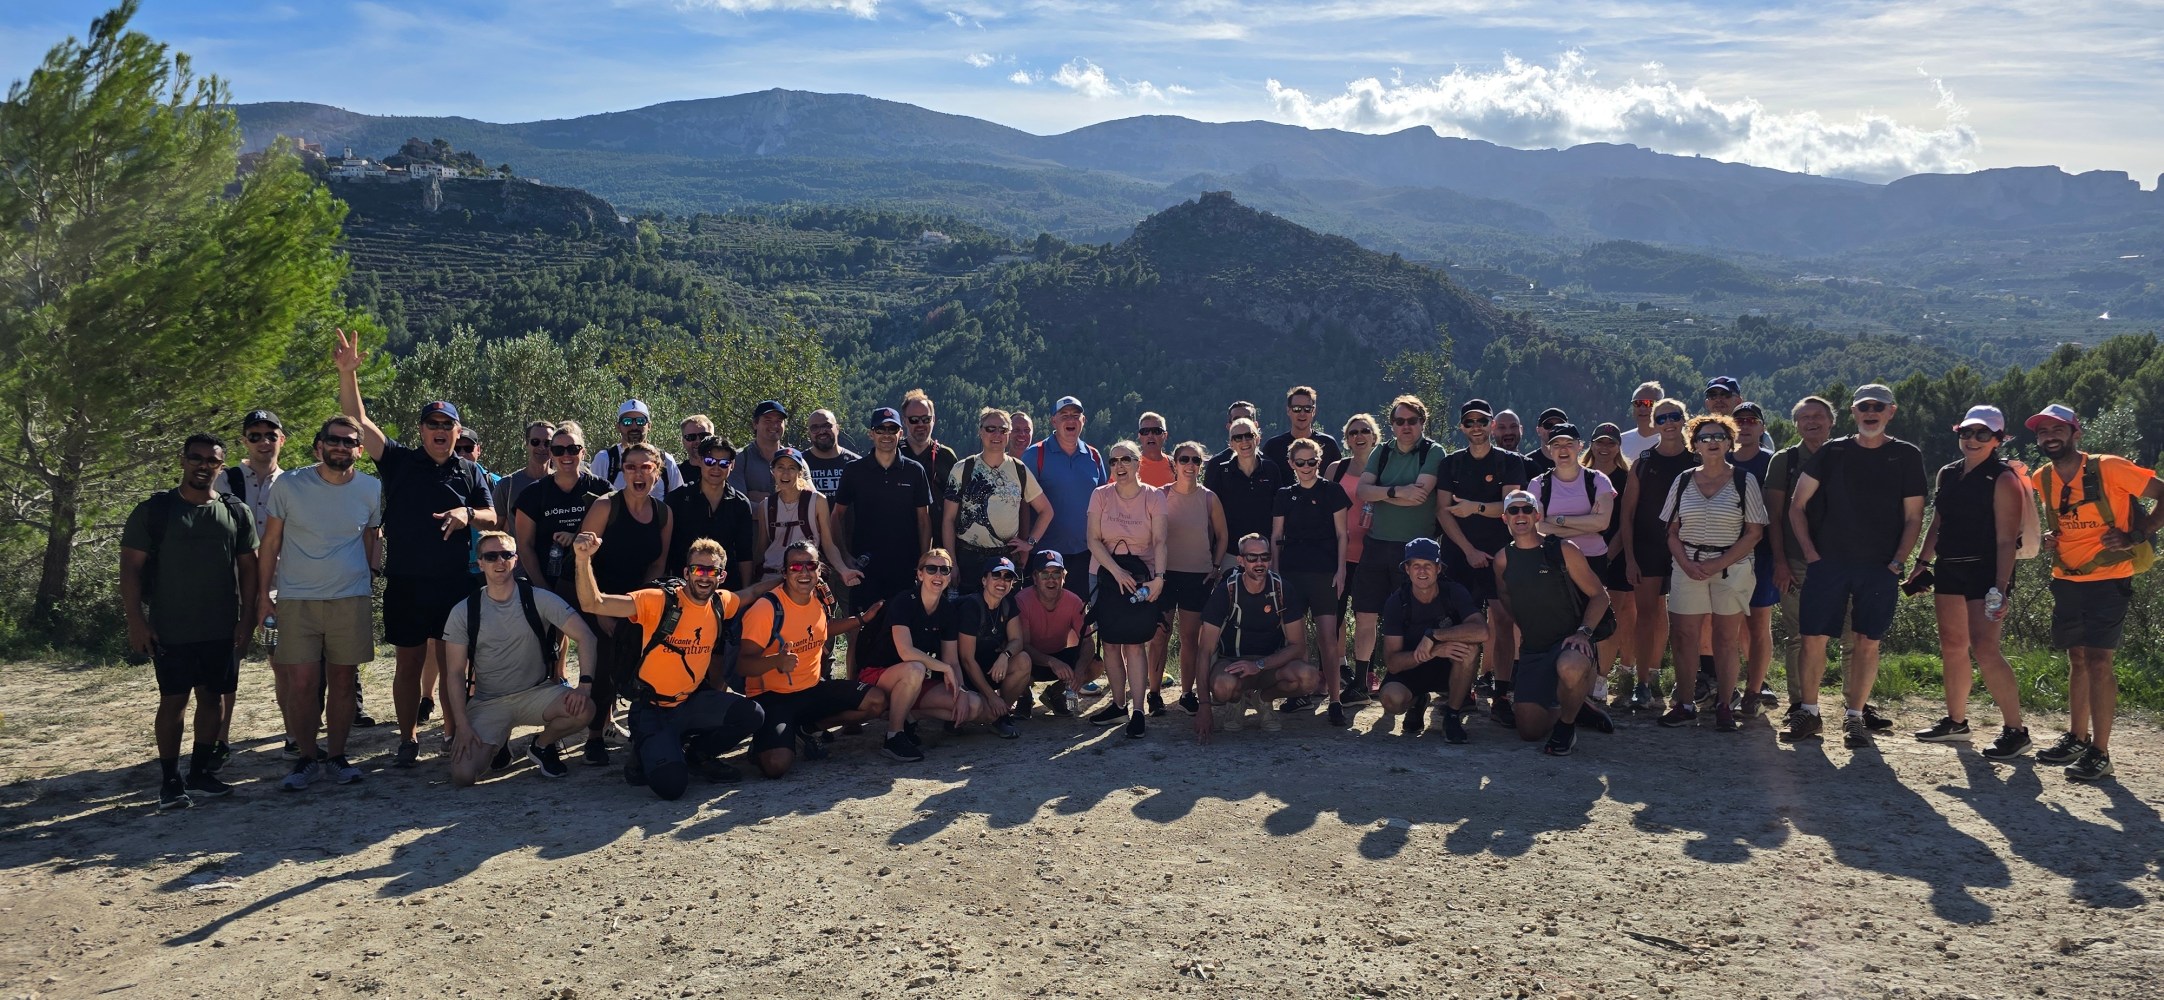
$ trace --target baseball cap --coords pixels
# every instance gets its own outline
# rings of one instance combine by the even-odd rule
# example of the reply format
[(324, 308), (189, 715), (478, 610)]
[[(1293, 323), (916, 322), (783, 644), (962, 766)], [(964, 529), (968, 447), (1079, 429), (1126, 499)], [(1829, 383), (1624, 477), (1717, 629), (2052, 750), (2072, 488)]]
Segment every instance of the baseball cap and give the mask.
[(420, 417), (424, 421), (429, 417), (440, 414), (449, 418), (454, 421), (460, 421), (461, 417), (457, 408), (448, 401), (437, 400), (424, 404), (421, 410)]
[(1059, 398), (1054, 408), (1055, 415), (1070, 407), (1075, 408), (1079, 413), (1085, 410), (1081, 401), (1076, 396), (1069, 395)]
[(2025, 427), (2033, 431), (2037, 429), (2041, 421), (2057, 421), (2070, 425), (2076, 430), (2080, 430), (2082, 425), (2078, 414), (2071, 408), (2062, 404), (2054, 403), (2044, 407), (2040, 412), (2025, 421)]
[(1459, 407), (1461, 417), (1476, 412), (1493, 415), (1493, 408), (1485, 399), (1474, 398), (1466, 401)]
[(1567, 438), (1574, 441), (1585, 440), (1577, 425), (1566, 421), (1555, 426), (1553, 430), (1549, 432), (1549, 440), (1552, 441), (1559, 438)]
[(1719, 376), (1709, 380), (1705, 388), (1706, 393), (1711, 393), (1717, 390), (1723, 390), (1728, 393), (1740, 395), (1740, 385), (1736, 379), (1728, 376)]
[(243, 430), (258, 424), (268, 424), (275, 428), (282, 430), (282, 423), (274, 412), (266, 409), (256, 409), (248, 412), (244, 417), (241, 426)]
[(641, 400), (634, 398), (626, 401), (620, 406), (618, 416), (621, 417), (629, 414), (636, 413), (651, 418), (651, 412), (646, 403)]
[(901, 414), (893, 407), (881, 407), (872, 411), (865, 425), (867, 429), (877, 429), (888, 423), (892, 423), (898, 428), (902, 425)]
[(779, 401), (768, 399), (757, 403), (752, 414), (752, 419), (756, 421), (769, 413), (777, 413), (785, 419), (791, 416), (789, 412)]
[(807, 468), (803, 453), (792, 447), (784, 446), (777, 449), (769, 464), (786, 459), (793, 461), (800, 470)]
[(1538, 513), (1542, 508), (1538, 498), (1532, 493), (1523, 489), (1510, 491), (1502, 500), (1506, 511), (1511, 507), (1522, 504), (1531, 505)]
[(1895, 403), (1892, 391), (1889, 387), (1878, 383), (1871, 383), (1858, 388), (1852, 398), (1852, 403), (1864, 401), (1875, 401), (1891, 405)]
[(1969, 409), (1962, 421), (1955, 425), (1956, 430), (1973, 424), (1983, 426), (1996, 433), (2003, 433), (2005, 429), (2004, 415), (1998, 407), (1987, 405), (1978, 405)]
[(1032, 576), (1049, 568), (1057, 568), (1065, 571), (1064, 559), (1058, 551), (1050, 549), (1037, 549), (1032, 554), (1029, 561), (1029, 571)]
[(1762, 423), (1764, 419), (1764, 412), (1760, 404), (1752, 401), (1745, 401), (1737, 405), (1732, 414), (1739, 416), (1747, 412), (1759, 418)]
[(999, 557), (984, 568), (984, 576), (1003, 570), (1010, 573), (1016, 573), (1016, 565), (1008, 557)]
[(1593, 433), (1593, 440), (1597, 441), (1605, 438), (1620, 441), (1621, 431), (1618, 425), (1612, 422), (1605, 422), (1598, 425)]
[(457, 436), (457, 440), (462, 440), (478, 442), (478, 434), (475, 429), (469, 426), (461, 426)]
[(1442, 560), (1442, 548), (1435, 539), (1422, 537), (1408, 541), (1404, 546), (1402, 552), (1402, 562), (1427, 561), (1440, 564)]
[(1568, 415), (1563, 409), (1556, 407), (1549, 407), (1541, 412), (1536, 420), (1536, 425), (1545, 423), (1552, 419), (1569, 421)]

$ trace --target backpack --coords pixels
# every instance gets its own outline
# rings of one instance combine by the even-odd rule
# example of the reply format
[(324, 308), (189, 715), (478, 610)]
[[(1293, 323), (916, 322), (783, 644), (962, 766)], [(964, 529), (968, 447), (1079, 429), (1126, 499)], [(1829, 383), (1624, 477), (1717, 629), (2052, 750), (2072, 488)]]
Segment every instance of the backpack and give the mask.
[(224, 474), (228, 494), (245, 498), (247, 485), (244, 469), (236, 464), (227, 468)]
[[(555, 630), (544, 622), (537, 610), (532, 583), (525, 579), (517, 579), (516, 586), (519, 599), (527, 623), (537, 639), (542, 656), (541, 678), (544, 682), (557, 676), (553, 652), (555, 648)], [(468, 665), (466, 675), (466, 693), (469, 700), (473, 697), (477, 685), (473, 657), (477, 646), (481, 603), (485, 598), (485, 587), (476, 586), (466, 601), (466, 645), (468, 652)]]
[(2041, 529), (2036, 488), (2031, 481), (2026, 467), (2018, 462), (2007, 462), (2007, 466), (2015, 474), (2022, 493), (2021, 516), (2015, 556), (2017, 560), (2030, 560), (2041, 554)]
[[(645, 589), (660, 589), (664, 595), (662, 615), (648, 630), (643, 643), (634, 656), (618, 655), (612, 658), (612, 679), (618, 690), (650, 703), (658, 703), (660, 699), (654, 688), (643, 679), (641, 672), (645, 660), (656, 648), (667, 648), (685, 660), (685, 669), (689, 674), (688, 652), (672, 642), (670, 637), (682, 619), (683, 607), (680, 592), (685, 585), (683, 580), (674, 577), (651, 582)], [(619, 627), (619, 643), (629, 630)], [(629, 643), (622, 643), (619, 654), (629, 649)]]
[[(1562, 539), (1550, 536), (1543, 538), (1540, 550), (1548, 567), (1564, 575), (1574, 611), (1581, 622), (1588, 599), (1568, 576), (1567, 563), (1561, 548), (1566, 542)], [(1594, 629), (1592, 639), (1595, 643), (1605, 641), (1614, 635), (1617, 628), (1617, 622), (1611, 606)]]
[[(793, 533), (770, 538), (766, 552), (760, 555), (762, 566), (766, 566), (766, 557), (770, 555), (777, 557), (786, 551), (789, 544), (796, 540), (793, 534), (795, 530), (802, 530), (804, 538), (811, 539), (814, 527), (811, 513), (813, 494), (810, 489), (801, 491), (796, 505), (798, 518), (791, 527)], [(769, 493), (765, 498), (766, 527), (770, 534), (777, 529), (776, 519), (779, 513), (779, 493)]]
[[(2119, 551), (2105, 549), (2079, 566), (2069, 566), (2055, 551), (2054, 562), (2070, 576), (2086, 575), (2106, 566), (2131, 561), (2134, 576), (2145, 573), (2157, 562), (2158, 556), (2154, 544), (2138, 541), (2127, 550)], [(2084, 464), (2081, 481), (2084, 497), (2082, 503), (2095, 503), (2107, 530), (2116, 530), (2120, 526), (2117, 514), (2103, 491), (2100, 456), (2090, 454)], [(2038, 491), (2047, 505), (2051, 502), (2048, 498), (2053, 488), (2054, 468), (2048, 461), (2036, 471)], [(2064, 507), (2053, 510), (2057, 517), (2064, 517), (2074, 507)]]
[[(1394, 441), (1381, 445), (1381, 456), (1377, 461), (1376, 475), (1379, 484), (1393, 454), (1398, 450)], [(1423, 435), (1415, 449), (1416, 466), (1424, 466), (1435, 444), (1433, 440)]]
[[(1036, 471), (1040, 479), (1042, 479), (1046, 446), (1052, 443), (1052, 439), (1048, 439), (1034, 446), (1037, 452), (1035, 461)], [(1100, 470), (1104, 470), (1104, 462), (1098, 450), (1084, 442), (1079, 442), (1084, 450), (1090, 455), (1092, 461), (1096, 463)]]
[[(139, 589), (140, 599), (146, 606), (152, 604), (158, 573), (158, 562), (168, 524), (176, 514), (175, 503), (185, 503), (176, 490), (167, 490), (154, 493), (149, 502), (156, 505), (150, 514), (149, 529), (152, 544), (143, 568)], [(223, 505), (229, 516), (234, 519), (233, 545), (229, 546), (228, 560), (238, 555), (239, 526), (244, 523), (252, 529), (254, 525), (252, 512), (245, 501), (236, 495), (214, 492), (213, 497)]]
[[(1539, 503), (1542, 510), (1546, 511), (1549, 507), (1553, 477), (1552, 472), (1540, 475)], [(1596, 488), (1592, 478), (1591, 470), (1583, 470), (1578, 477), (1583, 481), (1589, 510), (1597, 504)]]
[[(1240, 648), (1239, 636), (1242, 625), (1242, 607), (1238, 591), (1233, 589), (1241, 586), (1242, 567), (1235, 566), (1227, 570), (1223, 576), (1220, 586), (1228, 590), (1229, 614), (1220, 636), (1230, 637), (1233, 655), (1237, 655)], [(1273, 605), (1279, 612), (1281, 625), (1284, 605), (1282, 581), (1278, 573), (1274, 570), (1269, 573), (1269, 595)], [(1219, 644), (1222, 650), (1224, 641), (1222, 637)]]
[[(963, 459), (959, 465), (961, 482), (967, 484), (977, 463), (977, 456), (973, 455)], [(1021, 463), (1015, 462), (1022, 494), (1025, 498), (1031, 481), (1028, 466)], [(1040, 450), (1038, 460), (1041, 474), (1042, 451)], [(950, 498), (960, 500), (957, 494)]]
[[(1756, 476), (1749, 469), (1742, 466), (1732, 466), (1735, 473), (1733, 483), (1736, 492), (1739, 514), (1747, 524), (1748, 513), (1746, 485)], [(1680, 474), (1673, 492), (1667, 519), (1673, 523), (1679, 514), (1680, 502), (1684, 489), (1696, 489), (1693, 483), (1698, 467), (1693, 467)]]

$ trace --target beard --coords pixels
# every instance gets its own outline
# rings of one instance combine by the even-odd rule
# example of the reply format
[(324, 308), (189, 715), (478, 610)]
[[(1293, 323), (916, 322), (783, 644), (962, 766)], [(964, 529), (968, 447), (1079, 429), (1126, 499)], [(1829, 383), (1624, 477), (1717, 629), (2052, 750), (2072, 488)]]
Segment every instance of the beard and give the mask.
[(2039, 450), (2046, 456), (2050, 458), (2056, 458), (2071, 450), (2071, 442), (2053, 439), (2047, 439), (2038, 441)]
[(323, 465), (332, 470), (342, 472), (352, 469), (356, 465), (357, 457), (352, 451), (341, 457), (334, 453), (326, 452), (323, 461)]

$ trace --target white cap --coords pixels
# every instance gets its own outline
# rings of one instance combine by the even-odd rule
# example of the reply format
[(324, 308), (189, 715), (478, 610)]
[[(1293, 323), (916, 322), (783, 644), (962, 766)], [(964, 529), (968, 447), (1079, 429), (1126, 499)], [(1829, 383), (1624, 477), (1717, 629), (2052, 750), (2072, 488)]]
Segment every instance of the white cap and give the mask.
[(2005, 429), (2004, 415), (1998, 407), (1987, 405), (1978, 405), (1969, 409), (1964, 419), (1954, 426), (1956, 430), (1972, 425), (1981, 425), (1996, 433), (2003, 433)]
[(650, 411), (646, 403), (641, 400), (634, 398), (626, 401), (619, 407), (619, 417), (633, 413), (651, 417)]

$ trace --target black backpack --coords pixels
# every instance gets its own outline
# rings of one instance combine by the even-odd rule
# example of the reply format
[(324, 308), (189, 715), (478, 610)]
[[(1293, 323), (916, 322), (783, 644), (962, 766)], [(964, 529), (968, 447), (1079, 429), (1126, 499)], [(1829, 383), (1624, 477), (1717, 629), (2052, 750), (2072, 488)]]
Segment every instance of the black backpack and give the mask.
[[(1546, 511), (1550, 504), (1553, 476), (1552, 471), (1540, 476), (1539, 502), (1542, 510)], [(1596, 504), (1597, 498), (1591, 470), (1583, 470), (1579, 477), (1584, 484), (1589, 511)]]
[[(516, 584), (519, 599), (525, 619), (536, 637), (541, 653), (541, 680), (546, 681), (558, 677), (553, 653), (556, 647), (557, 631), (542, 619), (535, 603), (533, 586), (529, 580), (519, 579)], [(466, 691), (469, 701), (476, 691), (476, 673), (474, 669), (474, 655), (477, 648), (481, 602), (486, 599), (485, 587), (475, 587), (466, 602), (466, 645), (468, 652), (468, 666), (466, 676)]]
[[(1393, 441), (1381, 445), (1381, 456), (1377, 461), (1376, 475), (1379, 484), (1393, 454), (1398, 450)], [(1422, 436), (1414, 451), (1417, 466), (1424, 466), (1435, 444), (1432, 439)]]
[[(1581, 622), (1588, 598), (1579, 589), (1575, 581), (1569, 577), (1566, 559), (1561, 549), (1566, 541), (1549, 535), (1543, 538), (1540, 550), (1546, 563), (1550, 568), (1563, 575), (1574, 612)], [(1613, 636), (1617, 628), (1617, 622), (1611, 606), (1594, 629), (1592, 639), (1596, 642), (1604, 641)]]
[[(1739, 514), (1747, 521), (1748, 510), (1747, 485), (1756, 477), (1746, 466), (1733, 466), (1734, 474), (1733, 486), (1736, 492)], [(1698, 467), (1693, 467), (1679, 474), (1672, 496), (1667, 520), (1673, 523), (1678, 515), (1682, 496), (1685, 489), (1695, 489), (1693, 482)]]
[[(176, 490), (166, 490), (153, 494), (148, 502), (153, 504), (148, 526), (151, 538), (151, 548), (147, 555), (140, 582), (140, 598), (146, 606), (152, 603), (158, 574), (158, 562), (169, 522), (177, 513), (176, 505), (185, 503)], [(234, 522), (232, 536), (235, 542), (228, 554), (229, 560), (238, 555), (239, 528), (244, 524), (253, 530), (253, 513), (244, 500), (234, 495), (213, 492), (213, 496), (221, 503)]]
[(649, 702), (657, 701), (656, 691), (641, 678), (641, 669), (647, 656), (657, 648), (668, 648), (683, 658), (689, 672), (688, 651), (676, 646), (670, 638), (683, 617), (683, 607), (680, 593), (685, 585), (683, 580), (674, 577), (651, 582), (641, 589), (660, 589), (663, 594), (663, 608), (660, 618), (646, 631), (642, 644), (632, 653), (633, 645), (625, 639), (637, 635), (637, 631), (619, 626), (617, 631), (618, 655), (612, 657), (611, 670), (612, 680), (618, 691)]
[[(1226, 637), (1231, 639), (1233, 655), (1237, 655), (1240, 645), (1238, 640), (1243, 618), (1239, 591), (1243, 569), (1236, 566), (1225, 571), (1221, 579), (1220, 587), (1226, 590), (1229, 604), (1229, 615), (1221, 632), (1220, 649)], [(1283, 610), (1285, 605), (1281, 578), (1275, 570), (1269, 573), (1269, 596), (1280, 617), (1280, 626), (1284, 623)]]

